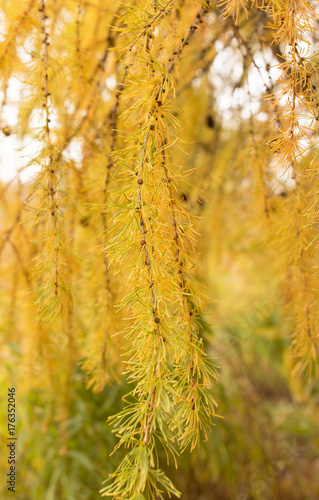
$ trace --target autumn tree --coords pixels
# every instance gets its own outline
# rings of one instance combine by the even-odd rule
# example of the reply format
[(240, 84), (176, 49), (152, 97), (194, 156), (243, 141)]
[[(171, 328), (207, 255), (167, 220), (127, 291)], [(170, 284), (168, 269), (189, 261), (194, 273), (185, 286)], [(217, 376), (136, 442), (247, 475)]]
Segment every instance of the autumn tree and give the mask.
[[(269, 383), (283, 369), (294, 394), (300, 395), (306, 386), (317, 392), (318, 360), (318, 153), (318, 9), (315, 2), (302, 0), (225, 0), (217, 2), (199, 0), (141, 1), (32, 0), (16, 2), (1, 1), (1, 120), (3, 157), (11, 148), (20, 162), (16, 174), (10, 174), (10, 164), (1, 161), (11, 179), (1, 181), (1, 319), (2, 381), (18, 386), (21, 400), (20, 426), (24, 460), (28, 461), (26, 421), (32, 427), (31, 407), (37, 407), (36, 423), (44, 443), (54, 435), (54, 472), (32, 489), (34, 498), (97, 498), (87, 484), (78, 485), (76, 467), (94, 468), (86, 456), (87, 442), (97, 439), (93, 425), (108, 418), (113, 434), (106, 427), (108, 450), (98, 448), (101, 458), (115, 450), (111, 475), (98, 485), (102, 496), (140, 500), (181, 496), (173, 477), (183, 486), (174, 467), (189, 453), (224, 434), (232, 391), (223, 378), (222, 391), (216, 383), (219, 373), (234, 383), (243, 365), (252, 368), (251, 344), (267, 337), (274, 345), (278, 366), (268, 373)], [(249, 475), (241, 498), (261, 498)], [(34, 454), (25, 481), (33, 483), (40, 467)], [(74, 428), (87, 418), (84, 436), (74, 449)], [(85, 417), (89, 398), (95, 398), (94, 419)], [(239, 498), (241, 482), (221, 498)], [(255, 391), (240, 387), (250, 408)], [(256, 386), (262, 395), (262, 375)], [(273, 360), (270, 349), (265, 359)], [(246, 413), (238, 401), (239, 412)]]

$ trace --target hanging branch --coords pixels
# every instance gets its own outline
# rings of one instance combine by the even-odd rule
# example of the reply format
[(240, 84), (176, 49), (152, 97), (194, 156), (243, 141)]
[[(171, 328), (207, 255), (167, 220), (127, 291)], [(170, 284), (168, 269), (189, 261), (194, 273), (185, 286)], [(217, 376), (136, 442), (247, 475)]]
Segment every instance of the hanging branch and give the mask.
[[(290, 170), (294, 184), (293, 189), (293, 206), (291, 212), (290, 229), (293, 233), (287, 233), (289, 226), (286, 221), (286, 229), (287, 236), (286, 245), (291, 245), (292, 238), (294, 251), (289, 258), (289, 264), (294, 275), (292, 304), (294, 312), (294, 324), (292, 348), (293, 356), (298, 359), (293, 373), (318, 373), (318, 340), (316, 332), (315, 316), (311, 309), (316, 300), (313, 292), (316, 287), (311, 277), (311, 255), (309, 251), (309, 243), (313, 238), (306, 221), (306, 217), (309, 210), (304, 194), (305, 187), (310, 171), (306, 169), (307, 161), (305, 156), (312, 141), (311, 127), (301, 124), (302, 113), (308, 114), (312, 111), (311, 92), (310, 80), (311, 76), (308, 70), (303, 69), (308, 50), (304, 47), (309, 45), (307, 38), (309, 32), (315, 24), (316, 16), (311, 6), (306, 2), (292, 0), (282, 7), (276, 6), (268, 7), (267, 10), (274, 23), (274, 40), (283, 47), (284, 62), (279, 65), (282, 71), (282, 75), (279, 81), (280, 86), (278, 92), (274, 94), (276, 101), (285, 100), (285, 104), (280, 104), (281, 117), (280, 121), (281, 125), (278, 136), (271, 141), (271, 150), (275, 152), (276, 160), (286, 171)], [(301, 146), (303, 142), (307, 143), (306, 147)]]
[[(176, 429), (183, 450), (190, 442), (192, 449), (198, 441), (199, 431), (210, 426), (215, 404), (208, 392), (211, 376), (216, 376), (215, 369), (206, 360), (192, 321), (191, 300), (195, 299), (198, 290), (192, 290), (186, 281), (186, 270), (190, 272), (194, 238), (190, 217), (185, 211), (180, 216), (186, 220), (182, 225), (177, 219), (172, 187), (182, 176), (168, 165), (167, 151), (175, 143), (169, 137), (168, 123), (172, 118), (169, 101), (174, 88), (173, 69), (209, 8), (203, 7), (168, 59), (166, 68), (156, 59), (160, 53), (161, 42), (148, 35), (146, 29), (142, 29), (137, 37), (133, 32), (134, 49), (129, 66), (128, 80), (132, 84), (125, 90), (125, 97), (134, 101), (124, 114), (128, 122), (135, 115), (140, 129), (130, 138), (130, 145), (118, 154), (117, 167), (123, 177), (120, 189), (113, 194), (117, 211), (113, 218), (112, 235), (106, 248), (111, 262), (115, 261), (125, 274), (127, 284), (132, 290), (121, 302), (131, 310), (133, 326), (128, 330), (126, 351), (130, 358), (128, 365), (129, 380), (136, 385), (129, 396), (131, 400), (121, 413), (110, 418), (120, 439), (116, 449), (121, 445), (132, 448), (113, 475), (114, 482), (102, 490), (103, 496), (125, 497), (143, 493), (147, 498), (159, 493), (160, 485), (170, 493), (179, 494), (171, 483), (158, 468), (155, 452), (156, 440), (160, 442), (168, 454), (172, 452), (173, 433)], [(141, 15), (138, 6), (127, 13), (130, 20)], [(179, 422), (173, 417), (178, 405)], [(167, 39), (175, 45), (173, 33)], [(165, 422), (164, 414), (170, 418), (169, 426)], [(137, 97), (144, 85), (143, 97)], [(144, 33), (147, 42), (141, 41)], [(182, 237), (183, 227), (186, 232)]]
[[(96, 328), (96, 332), (89, 341), (85, 354), (83, 366), (88, 375), (88, 387), (92, 387), (94, 391), (102, 391), (106, 384), (118, 379), (118, 371), (114, 366), (118, 364), (115, 352), (117, 345), (116, 341), (112, 335), (116, 330), (117, 321), (114, 312), (114, 305), (117, 299), (117, 294), (109, 263), (107, 252), (103, 252), (103, 261), (104, 288), (101, 294), (101, 306), (103, 309), (103, 320), (100, 326)], [(107, 205), (114, 164), (113, 156), (117, 131), (118, 111), (121, 93), (122, 93), (126, 76), (126, 69), (122, 79), (118, 84), (115, 93), (115, 101), (108, 116), (109, 122), (106, 123), (110, 129), (109, 148), (109, 152), (106, 159), (105, 176), (103, 191), (103, 208)], [(101, 214), (103, 233), (106, 234), (108, 229), (108, 214), (103, 210)], [(98, 237), (98, 244), (102, 245), (101, 237)]]
[(39, 319), (47, 321), (59, 315), (62, 309), (63, 301), (69, 292), (65, 282), (64, 275), (67, 267), (66, 256), (68, 252), (66, 239), (63, 234), (64, 222), (61, 204), (65, 193), (62, 189), (62, 158), (58, 161), (58, 149), (53, 143), (51, 126), (52, 120), (51, 116), (53, 103), (50, 88), (50, 59), (49, 52), (50, 40), (47, 26), (48, 22), (48, 17), (46, 9), (46, 1), (42, 0), (40, 9), (41, 19), (42, 53), (41, 60), (43, 68), (43, 79), (42, 90), (43, 96), (42, 107), (44, 115), (44, 125), (42, 134), (43, 148), (39, 156), (39, 162), (41, 169), (32, 192), (27, 199), (28, 203), (32, 198), (36, 198), (36, 206), (31, 208), (37, 213), (32, 227), (38, 226), (41, 230), (40, 242), (42, 247), (40, 252), (35, 258), (34, 275), (37, 283), (36, 290), (37, 297), (35, 301), (38, 307)]

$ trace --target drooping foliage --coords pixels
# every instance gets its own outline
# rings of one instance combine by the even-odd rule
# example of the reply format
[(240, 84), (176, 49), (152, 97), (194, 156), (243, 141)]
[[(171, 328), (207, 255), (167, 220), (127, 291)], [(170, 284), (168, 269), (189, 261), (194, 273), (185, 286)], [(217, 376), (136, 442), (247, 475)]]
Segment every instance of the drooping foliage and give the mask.
[[(54, 466), (43, 481), (35, 481), (40, 465), (31, 445), (31, 465), (26, 467), (26, 492), (32, 483), (34, 498), (94, 498), (102, 496), (140, 500), (180, 496), (193, 499), (202, 492), (193, 492), (172, 467), (181, 462), (183, 471), (190, 467), (194, 479), (202, 462), (213, 478), (216, 498), (275, 498), (262, 465), (271, 461), (273, 450), (262, 444), (242, 447), (240, 433), (249, 436), (250, 429), (242, 398), (250, 409), (261, 408), (250, 431), (259, 436), (259, 425), (266, 425), (269, 441), (284, 435), (283, 444), (297, 434), (286, 425), (296, 405), (317, 391), (318, 361), (318, 108), (317, 3), (303, 0), (242, 1), (164, 0), (1, 1), (1, 128), (2, 132), (1, 231), (1, 379), (17, 385), (21, 409), (19, 422), (24, 460), (28, 461), (28, 430), (36, 423)], [(302, 476), (292, 469), (302, 446), (299, 442), (284, 463), (288, 476), (276, 485), (276, 494), (282, 495), (287, 485), (291, 499), (303, 489)], [(103, 486), (99, 465), (111, 451), (115, 450), (108, 480)], [(99, 477), (94, 486), (77, 482), (80, 467)], [(11, 149), (19, 168), (14, 177), (6, 152)], [(209, 449), (218, 449), (213, 466), (205, 455)], [(282, 402), (281, 410), (266, 407), (277, 396)], [(285, 446), (275, 445), (276, 465)], [(240, 463), (237, 471), (231, 465), (223, 471), (223, 461)], [(107, 418), (117, 439), (100, 423)], [(308, 416), (309, 440), (316, 425)], [(264, 488), (257, 487), (259, 473), (263, 474)], [(234, 418), (235, 398), (240, 421)], [(301, 490), (293, 489), (295, 477)]]

